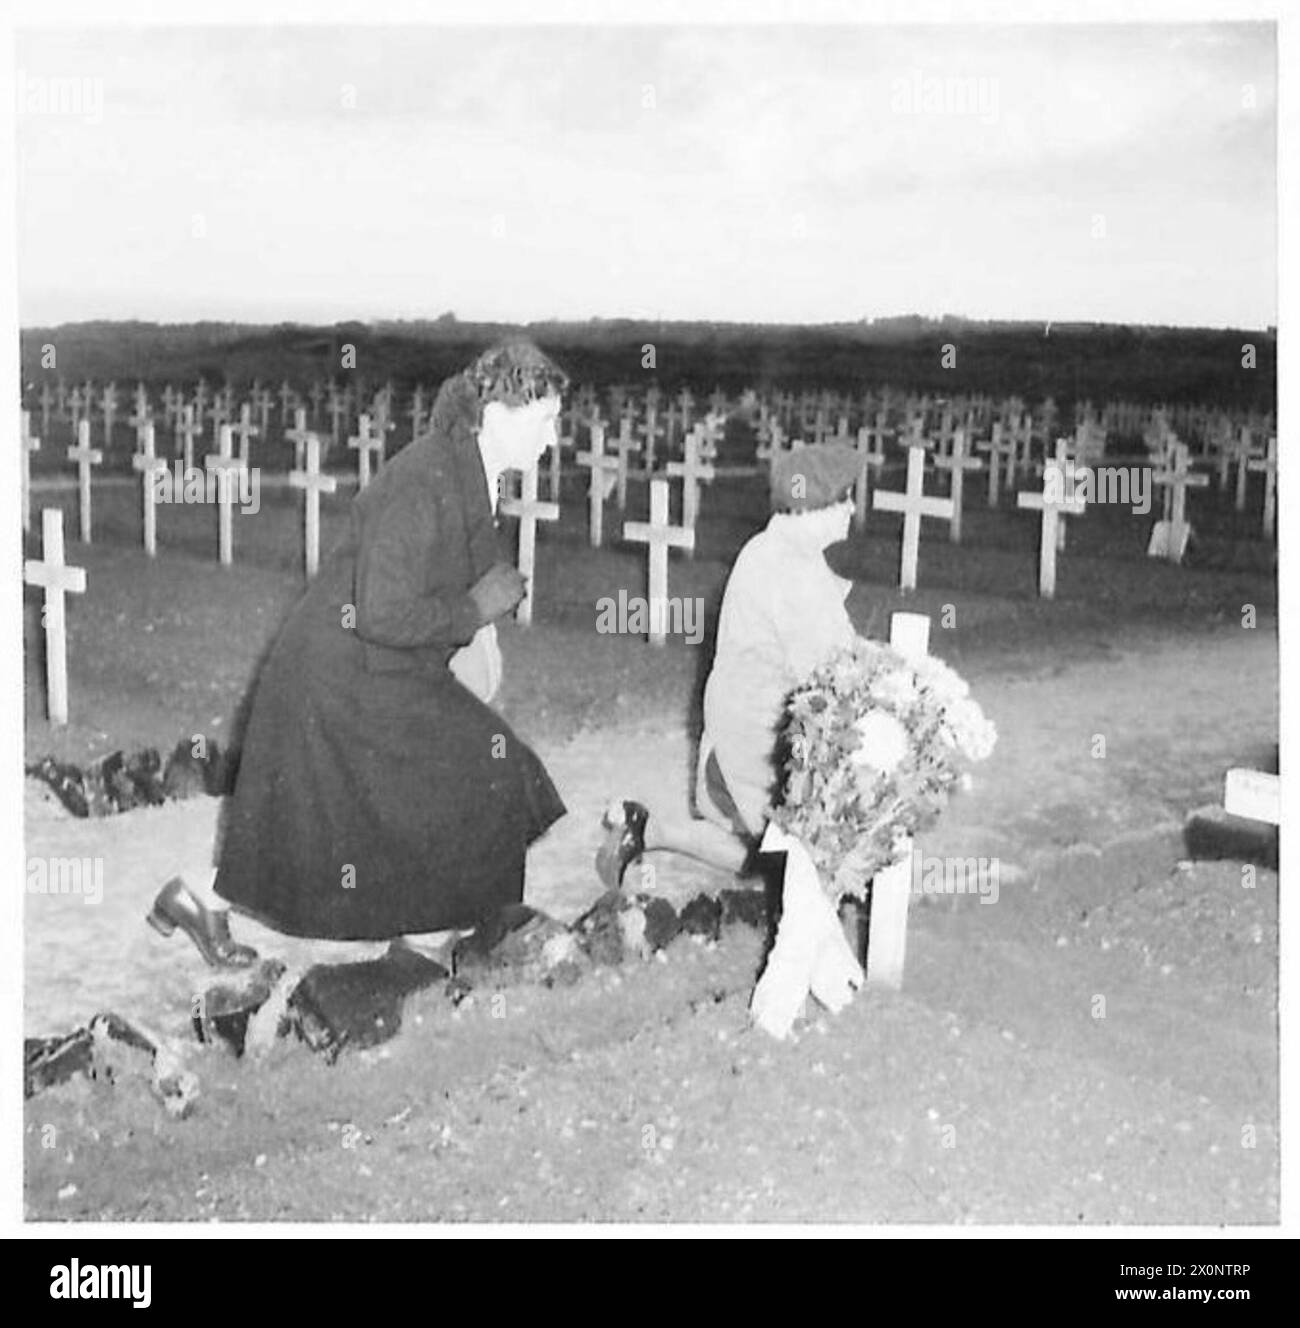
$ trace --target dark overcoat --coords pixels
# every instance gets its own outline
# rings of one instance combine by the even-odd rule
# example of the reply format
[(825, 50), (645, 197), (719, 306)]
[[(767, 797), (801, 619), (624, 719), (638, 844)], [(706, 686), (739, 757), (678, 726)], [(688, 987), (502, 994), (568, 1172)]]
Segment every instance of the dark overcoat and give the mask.
[(443, 384), (425, 434), (400, 451), (353, 503), (350, 530), (291, 613), (259, 673), (242, 747), (236, 785), (223, 817), (215, 890), (225, 900), (287, 934), (317, 938), (378, 939), (474, 925), (492, 910), (522, 900), (525, 848), (565, 811), (540, 761), (495, 712), (459, 683), (448, 669), (449, 656), (472, 639), (480, 623), (469, 589), (501, 555), (477, 442), (480, 408), (473, 386), (460, 375)]

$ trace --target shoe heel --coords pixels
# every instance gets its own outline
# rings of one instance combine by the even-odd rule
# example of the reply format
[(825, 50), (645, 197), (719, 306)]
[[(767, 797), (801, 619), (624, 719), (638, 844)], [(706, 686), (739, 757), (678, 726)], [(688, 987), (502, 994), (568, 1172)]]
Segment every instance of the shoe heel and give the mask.
[(176, 929), (176, 923), (164, 915), (155, 907), (146, 915), (146, 922), (164, 937), (170, 937)]

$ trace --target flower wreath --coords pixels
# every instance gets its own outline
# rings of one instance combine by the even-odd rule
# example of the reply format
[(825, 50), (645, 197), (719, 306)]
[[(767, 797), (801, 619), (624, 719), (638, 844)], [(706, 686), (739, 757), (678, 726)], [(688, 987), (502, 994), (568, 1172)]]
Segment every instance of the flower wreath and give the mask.
[(804, 843), (832, 900), (847, 894), (861, 897), (873, 875), (896, 860), (900, 837), (922, 831), (934, 823), (970, 763), (988, 758), (995, 746), (996, 732), (958, 673), (931, 655), (912, 661), (887, 645), (862, 638), (835, 653), (790, 695), (783, 732), (784, 777), (781, 800), (772, 815), (778, 826)]

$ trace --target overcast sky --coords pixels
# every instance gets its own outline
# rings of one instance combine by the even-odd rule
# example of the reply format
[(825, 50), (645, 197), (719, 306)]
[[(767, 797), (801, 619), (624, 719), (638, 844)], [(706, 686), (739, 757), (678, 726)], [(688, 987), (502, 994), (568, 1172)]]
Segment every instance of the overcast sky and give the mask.
[(1275, 49), (1269, 25), (1100, 27), (153, 29), (18, 35), (20, 312), (23, 325), (87, 318), (299, 320), (457, 316), (507, 320), (628, 316), (814, 322), (908, 313), (1263, 327), (1276, 322)]

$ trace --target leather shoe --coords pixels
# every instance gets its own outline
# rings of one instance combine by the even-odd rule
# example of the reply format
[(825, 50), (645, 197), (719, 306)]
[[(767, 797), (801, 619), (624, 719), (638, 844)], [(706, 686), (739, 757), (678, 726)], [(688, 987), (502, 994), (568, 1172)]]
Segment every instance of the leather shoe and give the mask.
[(596, 856), (596, 871), (608, 890), (620, 888), (626, 868), (633, 862), (639, 860), (645, 851), (645, 829), (649, 815), (648, 809), (639, 802), (628, 800), (621, 803), (621, 819), (617, 806), (608, 809), (601, 822), (608, 833)]
[(227, 910), (210, 910), (191, 892), (180, 877), (175, 877), (162, 887), (147, 917), (148, 923), (164, 936), (170, 936), (178, 927), (188, 935), (207, 963), (213, 968), (247, 968), (258, 959), (256, 951), (248, 946), (236, 943), (230, 935)]

